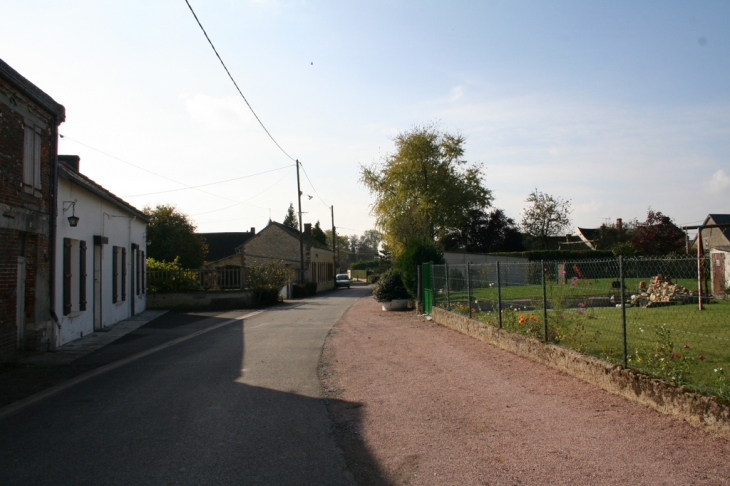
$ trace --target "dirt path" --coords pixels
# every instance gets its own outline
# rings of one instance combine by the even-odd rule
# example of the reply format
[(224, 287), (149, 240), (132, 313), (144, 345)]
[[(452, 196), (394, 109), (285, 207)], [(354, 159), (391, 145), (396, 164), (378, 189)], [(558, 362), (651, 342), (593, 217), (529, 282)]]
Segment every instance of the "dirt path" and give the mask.
[(706, 484), (711, 485), (730, 484), (730, 443), (554, 370), (493, 347), (410, 314), (382, 312), (372, 297), (361, 298), (342, 318), (325, 345), (320, 372), (326, 392), (339, 441), (346, 452), (348, 464), (361, 484), (464, 485), (533, 484)]

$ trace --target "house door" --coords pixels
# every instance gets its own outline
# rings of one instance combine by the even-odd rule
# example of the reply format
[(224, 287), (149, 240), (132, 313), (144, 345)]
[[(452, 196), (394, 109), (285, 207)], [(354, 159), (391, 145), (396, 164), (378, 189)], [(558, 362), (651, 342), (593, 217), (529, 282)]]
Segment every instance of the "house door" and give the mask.
[(26, 258), (19, 256), (17, 261), (16, 300), (16, 315), (17, 343), (18, 349), (24, 349), (25, 314), (25, 298), (26, 276)]
[(725, 254), (721, 253), (714, 253), (711, 255), (712, 275), (712, 294), (717, 297), (725, 295), (726, 284), (725, 281)]
[(102, 326), (102, 273), (101, 269), (102, 265), (102, 245), (94, 245), (93, 270), (93, 276), (94, 280), (93, 291), (94, 292), (93, 299), (94, 329), (96, 331), (100, 330)]

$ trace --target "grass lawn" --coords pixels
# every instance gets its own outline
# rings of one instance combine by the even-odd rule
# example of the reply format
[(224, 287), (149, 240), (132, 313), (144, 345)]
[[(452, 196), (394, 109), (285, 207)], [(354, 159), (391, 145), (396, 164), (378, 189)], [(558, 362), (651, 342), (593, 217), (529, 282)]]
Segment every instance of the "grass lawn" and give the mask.
[[(696, 388), (730, 398), (730, 383), (723, 377), (730, 375), (730, 300), (714, 300), (701, 311), (695, 305), (689, 304), (652, 308), (627, 308), (627, 349), (631, 357), (630, 366), (668, 378), (675, 376), (682, 370), (682, 381)], [(561, 308), (560, 302), (576, 302), (560, 298), (566, 296), (575, 297), (576, 292), (558, 293), (548, 294), (549, 307), (548, 316), (551, 338), (558, 340), (560, 345), (617, 363), (623, 363), (623, 354), (621, 309), (613, 307), (583, 307)], [(543, 311), (539, 308), (533, 310), (508, 308), (503, 315), (503, 328), (540, 338), (544, 337)], [(531, 286), (531, 293), (524, 287), (512, 287), (520, 290), (506, 297), (503, 288), (503, 300), (533, 298), (541, 298), (541, 286)], [(468, 314), (468, 305), (465, 293), (451, 293), (452, 311)], [(483, 321), (497, 326), (497, 313), (480, 311), (474, 315)], [(485, 291), (481, 300), (496, 300), (496, 289), (480, 289)], [(437, 303), (446, 303), (440, 295)], [(597, 295), (580, 292), (580, 296)], [(722, 368), (725, 374), (714, 371)]]

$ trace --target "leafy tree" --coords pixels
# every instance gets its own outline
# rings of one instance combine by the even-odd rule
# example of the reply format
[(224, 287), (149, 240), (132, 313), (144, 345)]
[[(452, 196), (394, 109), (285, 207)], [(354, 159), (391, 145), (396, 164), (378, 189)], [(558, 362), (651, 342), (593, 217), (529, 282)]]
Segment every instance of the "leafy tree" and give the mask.
[(408, 241), (414, 238), (435, 240), (443, 238), (450, 230), (464, 226), (470, 209), (486, 209), (492, 202), (492, 192), (483, 186), (481, 165), (469, 164), (463, 159), (465, 137), (443, 132), (433, 125), (415, 127), (396, 136), (394, 140), (396, 151), (379, 164), (368, 167), (361, 166), (361, 181), (376, 198), (371, 211), (376, 218), (376, 224), (394, 255), (398, 255), (406, 249)]
[(360, 237), (358, 241), (358, 250), (357, 255), (359, 259), (366, 260), (370, 260), (376, 258), (378, 254), (378, 248), (382, 239), (381, 233), (376, 230), (372, 229), (364, 232)]
[(522, 236), (512, 218), (507, 217), (503, 210), (495, 208), (488, 212), (481, 210), (472, 210), (468, 212), (469, 219), (464, 227), (451, 231), (441, 242), (446, 251), (457, 250), (479, 253), (523, 251)]
[(439, 246), (430, 239), (422, 238), (420, 239), (411, 239), (403, 252), (395, 259), (394, 266), (402, 275), (405, 286), (414, 298), (417, 294), (417, 280), (418, 272), (417, 267), (423, 263), (432, 262), (436, 264), (444, 264), (443, 252)]
[(539, 249), (548, 249), (548, 242), (550, 237), (559, 235), (565, 231), (569, 226), (571, 222), (569, 215), (572, 211), (570, 200), (566, 200), (547, 194), (539, 192), (536, 188), (528, 197), (526, 202), (531, 204), (524, 209), (521, 225), (524, 230), (536, 244)]
[(196, 226), (188, 216), (170, 205), (159, 205), (154, 208), (145, 207), (144, 212), (150, 220), (147, 229), (147, 238), (152, 242), (148, 248), (148, 256), (158, 261), (173, 262), (177, 257), (180, 267), (188, 269), (194, 269), (203, 265), (208, 252), (208, 246), (202, 238), (195, 234)]
[(312, 237), (317, 241), (321, 243), (326, 245), (327, 243), (327, 238), (324, 231), (321, 228), (320, 223), (318, 220), (315, 225), (312, 229)]
[(294, 208), (293, 203), (290, 203), (287, 213), (283, 221), (283, 225), (294, 229), (299, 231), (299, 223)]
[(621, 255), (626, 256), (631, 256), (636, 253), (631, 241), (635, 233), (635, 229), (636, 223), (628, 222), (618, 226), (614, 224), (602, 224), (599, 230), (599, 235), (594, 242), (597, 250), (611, 250), (617, 256)]
[(647, 218), (645, 222), (636, 224), (636, 231), (631, 241), (638, 254), (647, 256), (664, 255), (682, 252), (685, 246), (685, 233), (673, 223), (670, 217), (664, 215), (659, 211), (654, 211), (649, 207), (647, 214)]

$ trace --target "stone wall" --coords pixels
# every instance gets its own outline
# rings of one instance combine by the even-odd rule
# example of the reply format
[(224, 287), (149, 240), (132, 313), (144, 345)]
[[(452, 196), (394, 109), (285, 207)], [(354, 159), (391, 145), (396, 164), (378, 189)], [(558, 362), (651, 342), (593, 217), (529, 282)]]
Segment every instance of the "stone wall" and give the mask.
[(726, 438), (730, 440), (730, 406), (717, 398), (693, 392), (683, 387), (654, 378), (644, 373), (600, 360), (569, 349), (563, 348), (521, 335), (502, 330), (475, 320), (435, 307), (433, 307), (433, 320), (439, 324), (532, 360), (541, 363), (598, 386), (610, 392), (650, 407), (665, 414), (684, 420), (696, 427)]

